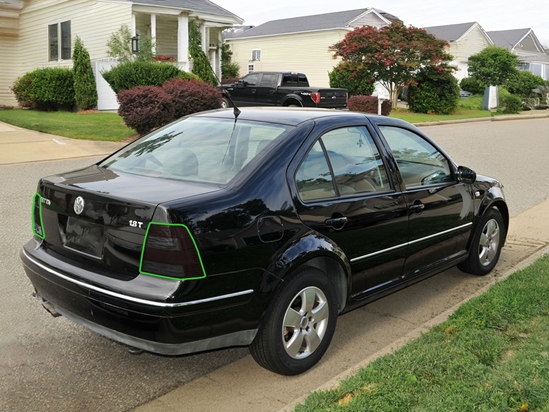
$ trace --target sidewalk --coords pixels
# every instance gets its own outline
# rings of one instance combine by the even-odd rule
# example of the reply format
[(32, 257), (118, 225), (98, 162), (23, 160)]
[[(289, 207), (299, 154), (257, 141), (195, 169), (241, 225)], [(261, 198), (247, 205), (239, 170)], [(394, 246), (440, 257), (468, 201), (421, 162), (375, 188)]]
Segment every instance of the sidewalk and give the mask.
[(96, 156), (105, 156), (117, 150), (127, 143), (104, 142), (84, 140), (72, 139), (25, 129), (10, 125), (6, 123), (0, 122), (0, 165), (43, 161)]
[[(223, 411), (228, 412), (290, 412), (313, 391), (329, 389), (338, 385), (340, 381), (354, 374), (360, 369), (377, 358), (391, 353), (436, 325), (443, 322), (462, 304), (472, 298), (483, 293), (496, 282), (529, 265), (542, 254), (549, 253), (549, 199), (511, 219), (507, 242), (496, 270), (488, 276), (479, 278), (471, 277), (463, 281), (464, 274), (455, 269), (448, 270), (445, 275), (431, 281), (441, 283), (452, 277), (461, 279), (469, 293), (460, 292), (463, 297), (448, 305), (443, 311), (435, 311), (440, 307), (445, 307), (441, 302), (455, 298), (456, 289), (440, 287), (442, 293), (427, 298), (418, 305), (406, 303), (407, 295), (400, 299), (402, 308), (395, 315), (385, 311), (381, 300), (339, 318), (335, 336), (327, 353), (318, 365), (304, 374), (293, 377), (280, 376), (265, 370), (256, 364), (250, 355), (202, 377), (187, 383), (164, 395), (136, 408), (134, 412), (192, 411), (197, 412)], [(350, 327), (356, 329), (352, 333), (346, 333)], [(341, 338), (342, 333), (347, 335), (346, 340)], [(362, 321), (358, 326), (357, 318)], [(429, 283), (429, 279), (421, 283)]]

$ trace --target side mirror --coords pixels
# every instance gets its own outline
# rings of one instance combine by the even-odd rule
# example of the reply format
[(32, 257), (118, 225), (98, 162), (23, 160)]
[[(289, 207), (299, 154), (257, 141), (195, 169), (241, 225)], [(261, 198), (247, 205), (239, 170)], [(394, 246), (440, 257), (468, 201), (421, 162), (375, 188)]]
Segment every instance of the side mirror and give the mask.
[(236, 85), (237, 88), (245, 88), (246, 86), (246, 82), (243, 80), (238, 80), (235, 85)]
[(476, 176), (477, 176), (475, 171), (467, 167), (463, 166), (459, 166), (456, 172), (457, 181), (468, 184), (473, 184), (476, 180)]

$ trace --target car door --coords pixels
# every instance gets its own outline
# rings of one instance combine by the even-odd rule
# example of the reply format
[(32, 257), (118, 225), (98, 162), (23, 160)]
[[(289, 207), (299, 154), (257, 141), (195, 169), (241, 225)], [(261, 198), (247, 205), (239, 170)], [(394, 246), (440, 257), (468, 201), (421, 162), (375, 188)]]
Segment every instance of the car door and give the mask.
[(351, 294), (351, 299), (360, 299), (399, 281), (405, 258), (408, 221), (406, 205), (403, 194), (395, 188), (392, 175), (373, 137), (365, 126), (335, 128), (322, 135), (303, 158), (295, 174), (295, 185), (299, 196), (298, 213), (303, 223), (318, 233), (332, 240), (341, 248), (349, 260), (353, 272)]
[(256, 89), (259, 82), (260, 73), (250, 73), (237, 82), (235, 84), (231, 91), (229, 90), (232, 98), (238, 106), (251, 106), (255, 105), (256, 101)]
[(399, 169), (405, 200), (409, 210), (408, 251), (403, 273), (403, 279), (426, 274), (445, 265), (449, 266), (460, 254), (464, 253), (471, 229), (474, 215), (473, 199), (470, 185), (458, 182), (456, 178), (453, 162), (431, 141), (415, 131), (398, 126), (378, 126), (393, 154)]
[(279, 77), (280, 75), (277, 73), (263, 73), (256, 89), (255, 97), (257, 105), (268, 106), (272, 106), (276, 105), (276, 94)]

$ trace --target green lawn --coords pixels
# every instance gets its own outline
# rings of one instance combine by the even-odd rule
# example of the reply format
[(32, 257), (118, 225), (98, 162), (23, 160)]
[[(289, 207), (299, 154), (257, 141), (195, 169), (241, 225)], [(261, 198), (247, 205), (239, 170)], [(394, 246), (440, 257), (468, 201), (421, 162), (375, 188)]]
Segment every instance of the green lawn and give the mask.
[(549, 256), (545, 255), (529, 267), (496, 284), (486, 293), (461, 306), (447, 321), (390, 355), (377, 359), (352, 377), (344, 381), (334, 390), (312, 393), (303, 404), (296, 406), (295, 412), (336, 411), (340, 412), (371, 411), (379, 412), (414, 411), (518, 411), (549, 411)]
[(0, 121), (15, 125), (24, 128), (71, 138), (104, 141), (122, 141), (132, 136), (136, 135), (136, 132), (125, 125), (121, 117), (115, 113), (108, 113), (98, 112), (88, 113), (56, 112), (43, 112), (32, 110), (13, 109), (11, 110), (0, 110)]
[[(105, 141), (121, 141), (136, 135), (135, 131), (127, 127), (120, 116), (115, 113), (94, 112), (90, 113), (55, 112), (43, 112), (32, 110), (12, 109), (10, 110), (0, 110), (0, 121), (28, 129), (72, 138)], [(389, 116), (402, 119), (412, 123), (419, 123), (472, 118), (491, 117), (491, 112), (484, 110), (477, 110), (460, 107), (457, 113), (450, 115), (436, 115), (411, 113), (406, 109), (398, 108), (393, 110)]]

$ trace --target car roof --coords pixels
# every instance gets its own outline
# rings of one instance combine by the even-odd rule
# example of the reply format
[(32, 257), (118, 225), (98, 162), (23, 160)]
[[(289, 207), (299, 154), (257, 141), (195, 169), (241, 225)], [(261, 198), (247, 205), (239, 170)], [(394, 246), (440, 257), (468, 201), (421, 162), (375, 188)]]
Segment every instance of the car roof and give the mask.
[[(377, 123), (382, 119), (392, 122), (399, 119), (390, 119), (385, 116), (381, 116), (358, 112), (331, 109), (272, 107), (247, 107), (245, 108), (239, 108), (241, 112), (238, 117), (239, 120), (245, 120), (269, 122), (296, 126), (304, 122), (317, 120), (323, 118), (331, 117), (346, 118), (357, 121), (366, 117)], [(212, 117), (228, 119), (234, 119), (234, 110), (231, 108), (198, 113), (193, 116), (200, 117)]]

